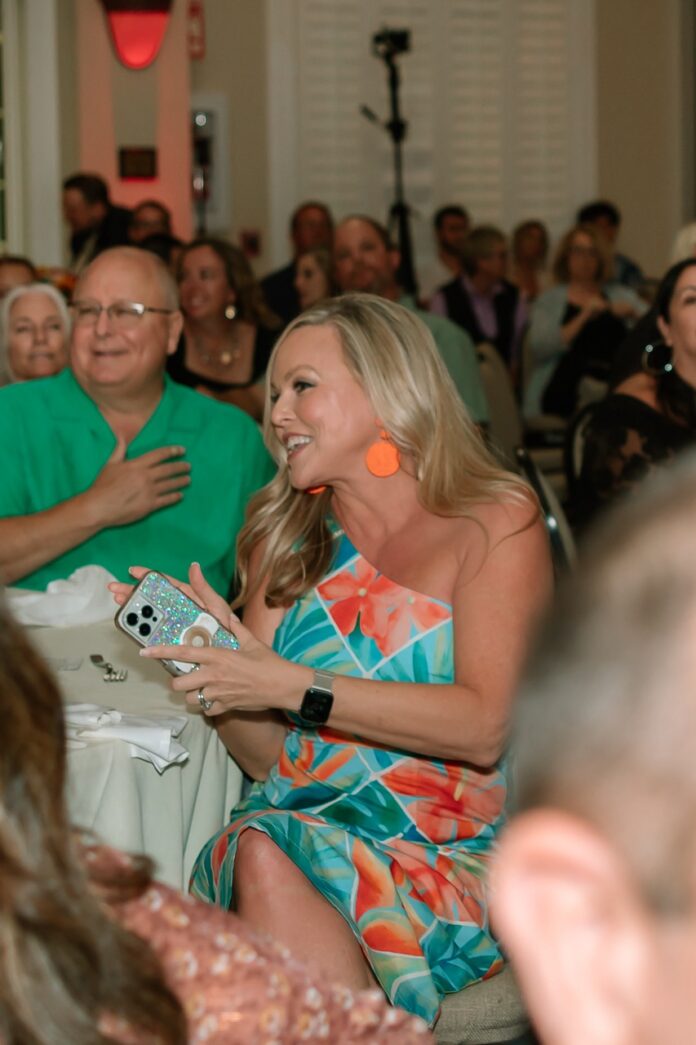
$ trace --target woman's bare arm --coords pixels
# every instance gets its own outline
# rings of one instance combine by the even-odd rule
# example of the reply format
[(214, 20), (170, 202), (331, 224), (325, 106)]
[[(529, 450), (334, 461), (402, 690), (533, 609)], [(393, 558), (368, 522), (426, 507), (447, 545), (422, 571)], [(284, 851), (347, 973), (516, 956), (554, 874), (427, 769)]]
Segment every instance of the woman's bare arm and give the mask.
[[(433, 757), (467, 761), (480, 766), (494, 765), (506, 742), (511, 700), (533, 623), (551, 591), (551, 567), (547, 536), (537, 511), (526, 505), (489, 505), (483, 511), (480, 546), (476, 555), (464, 555), (453, 598), (455, 684), (387, 682), (338, 675), (334, 682), (334, 701), (328, 727), (378, 743)], [(283, 659), (267, 647), (282, 615), (252, 602), (249, 621), (256, 634), (236, 626), (242, 648), (235, 652), (211, 649), (186, 653), (178, 646), (178, 659), (195, 658), (201, 663), (197, 679), (213, 703), (212, 716), (225, 716), (221, 735), (234, 757), (254, 776), (264, 776), (280, 754), (285, 733), (281, 717), (267, 708), (298, 713), (305, 691), (313, 682), (313, 668)], [(164, 657), (173, 655), (167, 647), (157, 647), (143, 655)], [(191, 679), (175, 679), (174, 689), (191, 689)]]
[[(277, 710), (251, 712), (247, 711), (230, 711), (215, 719), (219, 735), (230, 753), (246, 773), (254, 779), (264, 779), (280, 756), (288, 726), (284, 715)], [(261, 642), (270, 647), (285, 611), (281, 609), (270, 609), (264, 604), (266, 583), (251, 596), (244, 609), (244, 626)], [(252, 553), (249, 568), (250, 578), (253, 584), (263, 552), (262, 543)]]

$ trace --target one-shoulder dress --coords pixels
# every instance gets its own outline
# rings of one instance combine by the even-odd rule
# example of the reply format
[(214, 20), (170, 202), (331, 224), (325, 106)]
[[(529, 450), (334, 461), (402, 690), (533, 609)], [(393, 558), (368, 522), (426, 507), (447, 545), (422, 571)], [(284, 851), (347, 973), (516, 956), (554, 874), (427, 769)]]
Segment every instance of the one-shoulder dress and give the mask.
[[(308, 728), (291, 715), (281, 756), (264, 781), (255, 784), (246, 798), (232, 811), (230, 824), (206, 844), (195, 865), (190, 888), (196, 896), (229, 908), (232, 903), (235, 848), (241, 832), (249, 828), (265, 832), (348, 922), (389, 1001), (434, 1022), (442, 996), (500, 971), (501, 952), (488, 924), (486, 877), (495, 838), (503, 823), (508, 784), (504, 760), (486, 771), (463, 762), (433, 758), (391, 748), (326, 727)], [(391, 582), (369, 564), (342, 533), (337, 533), (335, 558), (325, 578), (288, 610), (275, 635), (274, 650), (287, 659), (342, 674), (385, 681), (451, 684), (454, 680), (452, 611), (449, 605)]]

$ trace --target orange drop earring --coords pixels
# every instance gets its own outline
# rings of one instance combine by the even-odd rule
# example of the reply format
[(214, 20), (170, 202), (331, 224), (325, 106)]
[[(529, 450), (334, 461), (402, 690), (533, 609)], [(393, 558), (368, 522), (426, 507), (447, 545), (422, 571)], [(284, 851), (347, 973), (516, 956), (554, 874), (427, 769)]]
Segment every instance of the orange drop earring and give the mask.
[(311, 488), (308, 488), (304, 491), (308, 494), (313, 495), (318, 495), (324, 492), (328, 488), (324, 485)]
[(386, 431), (381, 428), (379, 441), (372, 444), (367, 451), (365, 457), (366, 466), (369, 472), (376, 477), (385, 478), (395, 474), (400, 468), (400, 455), (398, 449), (391, 441)]

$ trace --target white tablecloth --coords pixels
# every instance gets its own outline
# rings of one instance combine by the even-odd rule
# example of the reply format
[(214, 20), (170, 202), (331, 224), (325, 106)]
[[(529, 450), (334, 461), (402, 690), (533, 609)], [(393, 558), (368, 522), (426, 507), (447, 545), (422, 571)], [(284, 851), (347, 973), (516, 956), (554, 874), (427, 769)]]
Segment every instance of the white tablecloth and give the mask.
[[(138, 657), (138, 646), (117, 630), (112, 621), (70, 628), (31, 628), (31, 636), (41, 651), (53, 662), (82, 658), (80, 669), (55, 671), (66, 702), (98, 704), (132, 714), (186, 714), (189, 720), (179, 739), (191, 754), (184, 764), (168, 766), (160, 775), (151, 764), (129, 756), (126, 744), (121, 741), (89, 741), (86, 747), (68, 751), (68, 805), (73, 824), (91, 831), (105, 842), (127, 852), (144, 853), (155, 861), (157, 879), (185, 890), (193, 863), (204, 843), (228, 821), (230, 808), (240, 799), (242, 774), (225, 749), (210, 722), (197, 710), (189, 709), (182, 696), (169, 689), (170, 677), (158, 663)], [(100, 654), (115, 666), (128, 668), (128, 679), (121, 683), (103, 683), (102, 673), (90, 663), (89, 654)]]

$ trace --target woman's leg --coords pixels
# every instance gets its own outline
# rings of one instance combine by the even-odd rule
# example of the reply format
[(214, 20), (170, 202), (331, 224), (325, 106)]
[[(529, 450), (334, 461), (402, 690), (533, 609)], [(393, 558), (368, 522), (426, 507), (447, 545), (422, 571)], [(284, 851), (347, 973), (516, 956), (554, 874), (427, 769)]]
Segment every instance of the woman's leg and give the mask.
[(234, 878), (235, 910), (246, 923), (283, 943), (296, 957), (313, 966), (327, 979), (357, 989), (375, 986), (376, 982), (353, 933), (343, 918), (313, 886), (305, 876), (268, 836), (254, 829), (247, 829), (240, 835), (235, 859)]

